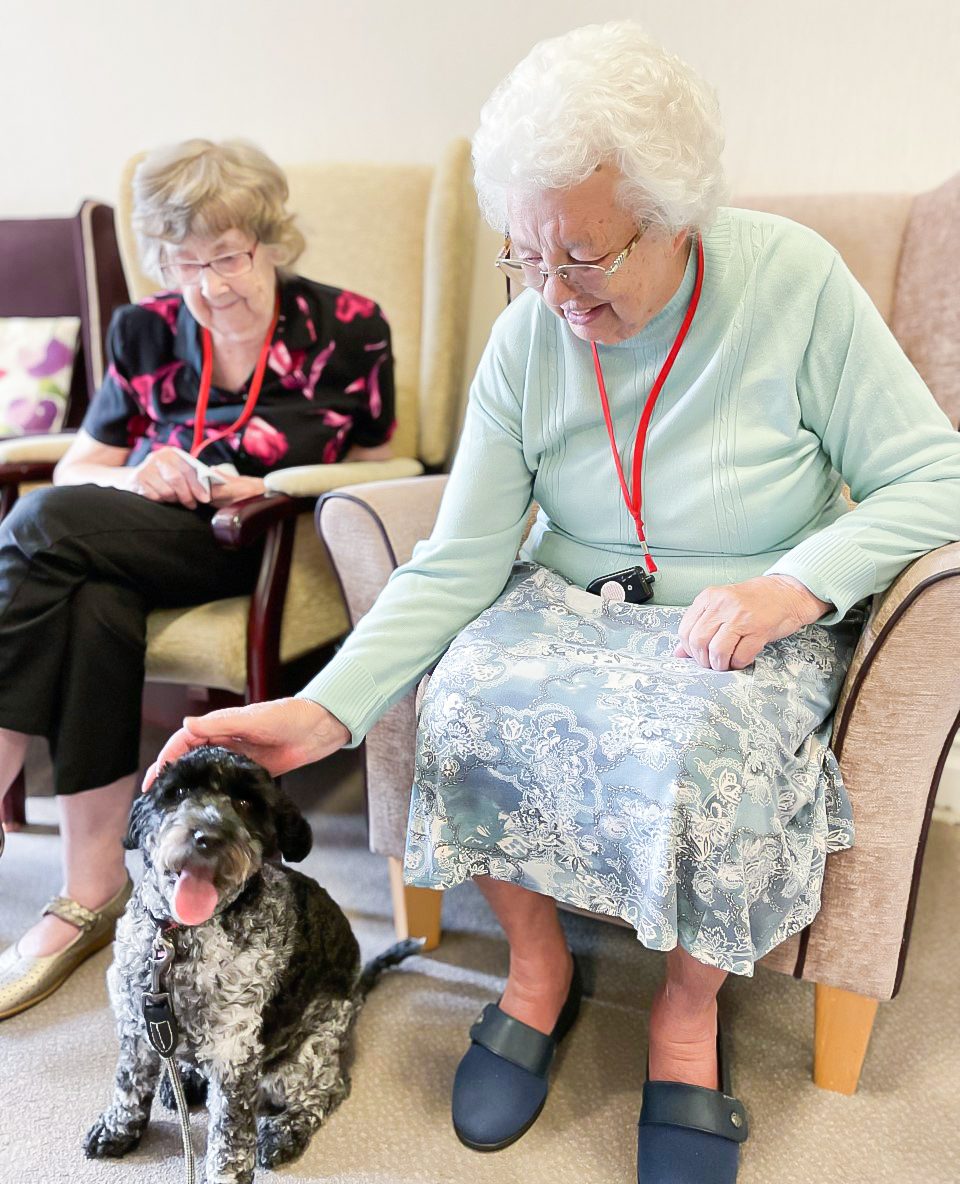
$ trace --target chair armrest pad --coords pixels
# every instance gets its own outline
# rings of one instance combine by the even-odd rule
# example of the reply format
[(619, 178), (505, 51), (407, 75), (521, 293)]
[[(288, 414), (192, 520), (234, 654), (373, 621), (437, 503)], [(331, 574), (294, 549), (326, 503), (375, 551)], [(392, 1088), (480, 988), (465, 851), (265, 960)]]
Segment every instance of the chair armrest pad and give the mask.
[(53, 465), (62, 458), (76, 438), (76, 433), (42, 434), (13, 438), (0, 441), (0, 465), (8, 465), (41, 462)]
[(262, 495), (236, 502), (219, 508), (211, 520), (211, 526), (216, 539), (224, 548), (237, 549), (249, 546), (259, 541), (271, 527), (291, 517), (314, 510), (315, 502), (313, 498), (294, 498), (277, 495)]
[[(952, 577), (960, 577), (960, 543), (952, 543), (926, 554), (906, 568), (883, 595), (875, 598), (870, 615), (862, 633), (848, 672), (835, 712), (836, 728), (835, 737), (845, 731), (848, 708), (852, 711), (856, 703), (850, 701), (851, 692), (858, 690), (866, 670), (875, 661), (900, 617), (912, 607), (928, 588)], [(935, 681), (938, 657), (944, 650), (923, 653), (923, 660), (931, 680)], [(960, 580), (951, 583), (957, 600), (957, 616), (960, 621)]]
[(402, 457), (381, 461), (349, 461), (332, 464), (307, 465), (277, 470), (266, 475), (264, 482), (269, 492), (298, 497), (318, 497), (333, 489), (348, 485), (419, 476), (423, 471), (422, 463), (412, 458)]

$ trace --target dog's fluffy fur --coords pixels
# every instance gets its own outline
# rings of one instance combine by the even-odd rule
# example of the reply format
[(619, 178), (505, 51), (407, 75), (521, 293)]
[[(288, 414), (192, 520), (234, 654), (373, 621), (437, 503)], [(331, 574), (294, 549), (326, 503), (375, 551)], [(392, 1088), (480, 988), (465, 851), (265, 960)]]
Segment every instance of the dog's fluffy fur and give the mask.
[[(121, 1044), (113, 1101), (85, 1137), (85, 1151), (91, 1157), (121, 1156), (138, 1144), (147, 1124), (162, 1064), (147, 1040), (140, 999), (150, 988), (151, 947), (160, 922), (174, 915), (174, 888), (182, 869), (197, 869), (218, 891), (214, 915), (202, 924), (172, 930), (177, 956), (167, 981), (181, 1030), (177, 1056), (191, 1100), (207, 1099), (209, 1117), (206, 1184), (250, 1184), (256, 1163), (272, 1168), (299, 1156), (322, 1121), (347, 1095), (350, 1085), (342, 1063), (345, 1042), (364, 994), (379, 970), (413, 951), (413, 943), (394, 948), (361, 973), (358, 944), (342, 911), (315, 881), (269, 860), (279, 854), (289, 860), (303, 860), (313, 844), (309, 824), (267, 773), (253, 761), (224, 749), (204, 746), (163, 769), (153, 790), (136, 800), (126, 846), (142, 850), (146, 871), (119, 923), (108, 981)], [(170, 1104), (172, 1090), (160, 1095)]]

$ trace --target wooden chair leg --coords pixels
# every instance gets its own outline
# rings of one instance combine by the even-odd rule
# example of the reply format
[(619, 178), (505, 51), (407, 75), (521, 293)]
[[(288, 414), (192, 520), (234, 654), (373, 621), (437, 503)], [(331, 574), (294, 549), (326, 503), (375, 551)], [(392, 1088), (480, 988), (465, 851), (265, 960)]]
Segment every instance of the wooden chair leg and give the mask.
[(851, 992), (817, 983), (815, 989), (814, 1069), (813, 1080), (820, 1088), (852, 1096), (856, 1091), (867, 1050), (878, 1005), (877, 1000)]
[(424, 950), (431, 950), (437, 947), (440, 941), (442, 896), (442, 891), (408, 886), (403, 883), (402, 860), (390, 856), (388, 862), (396, 933), (398, 938), (421, 937), (425, 939)]
[(25, 808), (26, 794), (24, 770), (21, 768), (6, 794), (0, 802), (0, 820), (6, 826), (22, 826), (26, 824), (26, 815)]

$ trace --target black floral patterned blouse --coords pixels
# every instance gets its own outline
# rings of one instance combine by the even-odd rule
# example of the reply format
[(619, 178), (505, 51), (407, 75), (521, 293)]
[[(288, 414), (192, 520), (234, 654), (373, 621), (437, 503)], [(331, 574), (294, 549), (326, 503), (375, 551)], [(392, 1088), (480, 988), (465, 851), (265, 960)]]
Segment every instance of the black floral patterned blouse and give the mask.
[[(242, 475), (259, 476), (275, 468), (339, 461), (351, 445), (373, 447), (388, 441), (394, 429), (394, 380), (389, 327), (378, 306), (365, 296), (290, 276), (280, 283), (280, 312), (255, 413), (241, 430), (209, 445), (199, 456), (207, 465), (232, 462)], [(108, 337), (110, 364), (106, 378), (92, 400), (82, 426), (90, 436), (107, 445), (131, 448), (126, 465), (138, 465), (151, 451), (167, 446), (191, 448), (202, 364), (201, 330), (178, 292), (157, 295), (115, 312)], [(250, 380), (239, 393), (211, 387), (203, 435), (214, 435), (240, 417)]]

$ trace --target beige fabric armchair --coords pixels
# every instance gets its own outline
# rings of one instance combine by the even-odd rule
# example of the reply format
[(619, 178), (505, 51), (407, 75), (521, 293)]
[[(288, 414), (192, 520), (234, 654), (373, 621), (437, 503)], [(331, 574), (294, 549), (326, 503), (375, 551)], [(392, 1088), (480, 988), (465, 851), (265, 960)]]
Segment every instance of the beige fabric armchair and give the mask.
[[(894, 997), (901, 982), (930, 815), (941, 772), (960, 718), (960, 544), (953, 544), (914, 562), (874, 605), (847, 678), (835, 716), (833, 741), (851, 797), (857, 826), (857, 846), (828, 860), (821, 912), (812, 926), (771, 953), (763, 964), (816, 984), (814, 1081), (825, 1088), (852, 1094), (856, 1089), (878, 1002)], [(785, 214), (814, 228), (834, 243), (879, 307), (954, 423), (960, 414), (960, 366), (943, 352), (953, 350), (960, 313), (956, 227), (960, 219), (959, 177), (923, 196), (848, 196), (780, 199), (750, 198), (737, 204)], [(446, 478), (437, 475), (417, 481), (348, 487), (321, 502), (317, 523), (339, 574), (353, 623), (369, 609), (393, 568), (408, 558), (415, 542), (431, 531)], [(412, 779), (416, 697), (411, 692), (372, 729), (365, 742), (371, 848), (389, 858), (398, 932), (439, 940), (441, 892), (403, 887), (400, 868)]]

